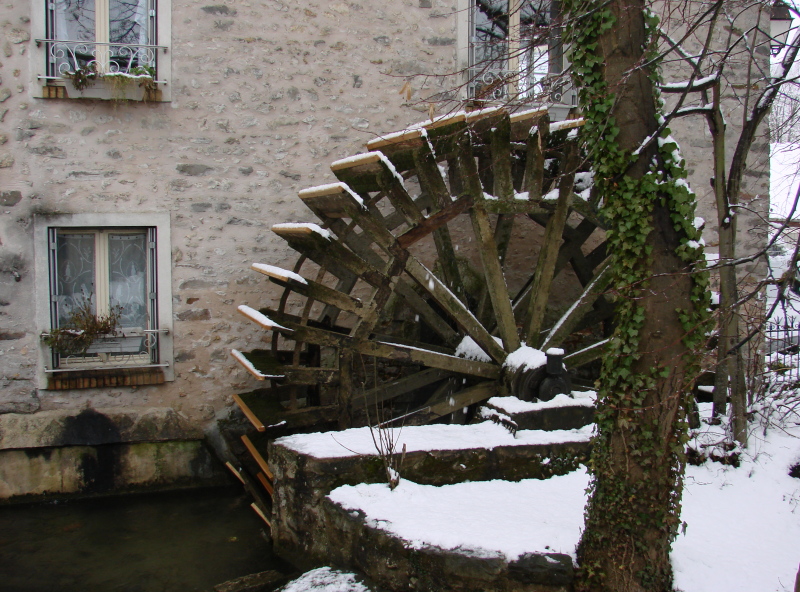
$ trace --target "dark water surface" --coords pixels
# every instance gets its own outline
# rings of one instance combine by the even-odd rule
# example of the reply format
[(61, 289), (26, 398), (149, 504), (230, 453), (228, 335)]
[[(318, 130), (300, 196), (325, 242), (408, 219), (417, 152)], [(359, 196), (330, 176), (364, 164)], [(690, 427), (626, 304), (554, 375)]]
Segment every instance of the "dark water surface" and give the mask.
[(213, 590), (213, 585), (247, 574), (284, 567), (271, 553), (266, 526), (249, 506), (249, 499), (238, 489), (222, 488), (21, 506), (0, 507), (0, 592), (189, 592)]

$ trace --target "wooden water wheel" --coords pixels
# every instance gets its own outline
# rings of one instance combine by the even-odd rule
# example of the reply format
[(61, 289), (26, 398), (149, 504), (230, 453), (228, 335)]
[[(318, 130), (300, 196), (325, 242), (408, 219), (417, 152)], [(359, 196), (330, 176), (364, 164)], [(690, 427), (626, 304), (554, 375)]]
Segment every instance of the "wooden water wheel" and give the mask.
[(330, 167), (340, 182), (301, 190), (299, 197), (317, 219), (312, 223), (277, 224), (271, 229), (300, 255), (292, 271), (257, 263), (252, 267), (284, 290), (276, 308), (258, 310), (240, 305), (240, 312), (271, 333), (271, 347), (233, 355), (248, 371), (271, 386), (235, 398), (259, 431), (346, 427), (375, 421), (377, 408), (407, 424), (421, 424), (451, 415), (496, 395), (512, 394), (524, 399), (533, 398), (544, 375), (542, 350), (564, 348), (566, 367), (576, 369), (599, 357), (612, 307), (605, 294), (607, 261), (603, 228), (586, 163), (581, 158), (579, 135), (582, 119), (550, 123), (545, 110), (510, 114), (504, 109), (487, 109), (445, 117), (368, 143), (368, 152), (334, 162)]

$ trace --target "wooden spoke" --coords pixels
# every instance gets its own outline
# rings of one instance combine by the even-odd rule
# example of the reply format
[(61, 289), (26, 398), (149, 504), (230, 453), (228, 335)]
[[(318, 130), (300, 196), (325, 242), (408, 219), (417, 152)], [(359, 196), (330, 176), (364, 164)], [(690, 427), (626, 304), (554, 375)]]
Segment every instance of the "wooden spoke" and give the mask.
[(506, 352), (511, 352), (521, 347), (512, 308), (489, 218), (483, 205), (483, 192), (468, 136), (464, 135), (460, 147), (459, 166), (467, 190), (475, 202), (471, 212), (472, 226), (477, 240), (488, 291), (497, 319), (500, 335), (503, 341), (503, 347)]
[[(292, 271), (261, 263), (252, 266), (283, 290), (277, 310), (240, 307), (240, 314), (271, 333), (272, 349), (231, 353), (249, 374), (271, 387), (236, 399), (255, 427), (269, 436), (283, 424), (287, 430), (362, 425), (372, 407), (387, 403), (405, 424), (427, 423), (498, 394), (530, 395), (535, 388), (504, 367), (506, 358), (523, 344), (582, 349), (567, 352), (567, 365), (587, 364), (601, 353), (613, 304), (604, 294), (608, 276), (602, 218), (596, 208), (597, 195), (585, 200), (588, 176), (574, 177), (589, 170), (579, 157), (578, 142), (570, 130), (579, 128), (583, 121), (551, 122), (545, 110), (510, 113), (502, 107), (450, 114), (368, 142), (368, 152), (332, 163), (337, 182), (301, 190), (298, 196), (319, 221), (315, 224), (278, 224), (272, 228), (300, 257)], [(515, 224), (517, 216), (528, 225), (530, 218), (545, 229), (537, 249)], [(547, 332), (553, 310), (566, 310)], [(557, 186), (558, 198), (543, 198)]]
[(544, 166), (545, 162), (544, 153), (549, 132), (549, 116), (545, 113), (536, 120), (536, 128), (532, 129), (527, 138), (527, 154), (525, 172), (523, 186), (524, 191), (528, 193), (530, 202), (538, 202), (541, 198), (543, 194), (544, 172)]
[(364, 306), (362, 301), (347, 294), (319, 283), (299, 277), (294, 274), (290, 275), (284, 274), (277, 268), (260, 264), (253, 264), (251, 268), (269, 277), (275, 283), (314, 300), (328, 304), (340, 310), (359, 315), (363, 312)]
[(501, 393), (502, 389), (498, 383), (491, 381), (487, 381), (454, 394), (444, 396), (438, 401), (394, 419), (393, 423), (403, 422), (404, 425), (422, 425), (466, 407), (486, 400)]
[(573, 194), (574, 177), (579, 157), (577, 141), (568, 143), (565, 172), (562, 176), (559, 186), (559, 196), (556, 210), (548, 222), (542, 247), (539, 256), (531, 290), (531, 296), (527, 316), (527, 326), (524, 334), (528, 343), (535, 346), (539, 345), (543, 319), (549, 297), (562, 236)]
[(445, 370), (434, 368), (430, 368), (358, 394), (353, 399), (352, 403), (354, 410), (366, 408), (370, 409), (392, 399), (412, 392), (450, 377), (452, 373)]
[(470, 360), (432, 350), (428, 350), (396, 343), (371, 341), (366, 339), (356, 339), (346, 334), (338, 333), (315, 327), (301, 325), (287, 315), (275, 313), (287, 327), (291, 329), (293, 338), (299, 341), (325, 347), (340, 348), (346, 347), (363, 354), (410, 364), (423, 364), (430, 367), (444, 369), (463, 374), (492, 378), (499, 378), (500, 368), (494, 364)]
[(540, 346), (545, 350), (550, 347), (558, 347), (568, 335), (572, 333), (581, 321), (592, 308), (596, 301), (603, 295), (611, 280), (610, 263), (610, 258), (605, 261), (597, 275), (586, 287), (581, 295), (572, 306), (556, 323), (550, 330)]

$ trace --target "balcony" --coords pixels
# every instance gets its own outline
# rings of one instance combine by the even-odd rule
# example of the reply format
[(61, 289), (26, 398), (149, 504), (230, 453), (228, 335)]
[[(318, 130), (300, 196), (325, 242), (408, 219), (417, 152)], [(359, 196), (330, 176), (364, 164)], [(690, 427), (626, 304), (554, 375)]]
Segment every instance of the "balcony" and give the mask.
[[(48, 86), (62, 87), (69, 98), (92, 98), (122, 100), (159, 100), (159, 86), (168, 82), (159, 75), (159, 55), (167, 52), (168, 46), (91, 42), (50, 39), (36, 39), (37, 46), (44, 47), (46, 57), (45, 74), (37, 77)], [(64, 97), (60, 94), (52, 96)]]

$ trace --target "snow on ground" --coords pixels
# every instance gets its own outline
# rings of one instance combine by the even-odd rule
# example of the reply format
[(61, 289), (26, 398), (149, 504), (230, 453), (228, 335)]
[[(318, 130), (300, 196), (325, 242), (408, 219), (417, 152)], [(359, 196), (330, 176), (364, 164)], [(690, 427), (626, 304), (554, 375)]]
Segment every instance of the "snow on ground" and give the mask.
[(739, 468), (712, 463), (688, 467), (683, 502), (682, 520), (687, 523), (686, 534), (678, 537), (673, 547), (672, 558), (676, 573), (676, 587), (685, 592), (780, 592), (793, 590), (800, 557), (800, 480), (788, 475), (790, 467), (800, 461), (800, 429), (794, 436), (773, 429), (767, 438), (753, 438)]
[[(673, 551), (677, 588), (684, 592), (791, 592), (800, 559), (800, 480), (788, 476), (789, 469), (800, 461), (800, 426), (795, 425), (789, 430), (774, 429), (753, 437), (750, 448), (743, 453), (739, 468), (712, 463), (687, 468), (682, 518), (688, 524), (685, 533), (678, 536)], [(505, 555), (509, 560), (527, 551), (552, 551), (572, 554), (579, 539), (588, 477), (582, 469), (572, 474), (543, 481), (527, 480), (516, 483), (496, 481), (468, 483), (439, 487), (420, 485), (403, 480), (393, 493), (383, 484), (347, 486), (331, 491), (330, 498), (346, 507), (364, 510), (368, 521), (409, 541), (411, 547), (434, 545), (452, 549), (460, 547), (472, 553), (487, 556)]]
[[(580, 429), (551, 431), (525, 430), (518, 431), (513, 436), (505, 427), (489, 422), (470, 425), (443, 425), (409, 426), (398, 428), (390, 428), (397, 443), (396, 450), (401, 450), (405, 443), (407, 453), (423, 450), (455, 450), (481, 448), (492, 449), (499, 446), (514, 446), (557, 443), (555, 442), (584, 442), (589, 440), (593, 427), (589, 426)], [(364, 427), (335, 432), (326, 432), (288, 436), (274, 440), (276, 443), (298, 452), (319, 458), (336, 458), (356, 455), (373, 455), (377, 454), (369, 427)]]

